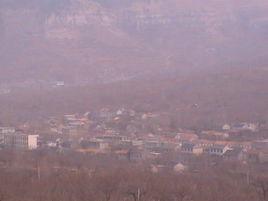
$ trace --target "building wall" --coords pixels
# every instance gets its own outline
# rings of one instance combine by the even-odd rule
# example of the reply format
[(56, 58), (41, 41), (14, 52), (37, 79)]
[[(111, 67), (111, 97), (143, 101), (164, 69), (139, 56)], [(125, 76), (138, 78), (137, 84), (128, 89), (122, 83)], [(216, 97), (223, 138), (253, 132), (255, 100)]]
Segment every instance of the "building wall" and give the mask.
[(28, 135), (28, 149), (34, 149), (38, 148), (38, 137), (40, 136), (36, 135)]
[(259, 155), (259, 161), (262, 163), (268, 163), (268, 152), (260, 152)]
[(201, 147), (195, 147), (193, 148), (193, 152), (195, 155), (199, 155), (203, 153), (203, 148)]
[(11, 127), (0, 127), (0, 133), (2, 134), (15, 133), (15, 128)]
[(38, 135), (32, 135), (20, 134), (17, 133), (13, 134), (6, 134), (2, 135), (2, 142), (4, 146), (14, 148), (31, 149), (36, 149), (38, 146)]
[(20, 148), (27, 149), (28, 147), (28, 136), (23, 134), (16, 134), (18, 135), (14, 135), (14, 142), (13, 146), (16, 148)]

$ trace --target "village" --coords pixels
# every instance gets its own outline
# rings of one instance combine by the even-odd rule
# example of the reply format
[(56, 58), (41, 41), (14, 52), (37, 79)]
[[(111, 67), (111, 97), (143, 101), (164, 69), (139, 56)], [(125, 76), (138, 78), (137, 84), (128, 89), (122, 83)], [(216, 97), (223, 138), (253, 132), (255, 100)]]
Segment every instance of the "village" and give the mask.
[[(181, 162), (183, 162), (182, 158), (193, 157), (209, 157), (221, 160), (234, 161), (244, 163), (257, 163), (264, 164), (268, 162), (268, 139), (250, 138), (252, 139), (242, 138), (240, 136), (254, 136), (264, 128), (258, 123), (251, 123), (243, 122), (236, 124), (226, 124), (217, 130), (209, 130), (197, 131), (175, 127), (172, 123), (168, 121), (167, 114), (137, 112), (132, 109), (121, 108), (116, 110), (107, 108), (103, 108), (97, 111), (87, 112), (83, 114), (70, 114), (59, 117), (50, 117), (40, 126), (39, 131), (30, 131), (31, 125), (24, 125), (18, 128), (10, 127), (0, 127), (0, 141), (2, 150), (6, 149), (27, 150), (33, 151), (38, 150), (52, 150), (56, 152), (64, 152), (72, 151), (77, 153), (95, 155), (105, 155), (113, 157), (120, 161), (139, 162), (164, 158), (171, 154), (178, 156)], [(184, 168), (183, 163), (179, 163), (180, 168)]]

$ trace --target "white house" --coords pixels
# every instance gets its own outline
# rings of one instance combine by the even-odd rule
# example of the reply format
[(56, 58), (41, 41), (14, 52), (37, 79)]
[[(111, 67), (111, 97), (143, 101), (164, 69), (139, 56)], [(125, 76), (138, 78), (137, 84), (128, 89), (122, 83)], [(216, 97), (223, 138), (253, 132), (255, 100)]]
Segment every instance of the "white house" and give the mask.
[(223, 125), (222, 130), (226, 130), (224, 131), (229, 130), (231, 129), (231, 126), (228, 124), (224, 124), (226, 125)]
[(38, 141), (39, 135), (28, 135), (28, 149), (33, 150), (33, 149), (37, 149), (38, 147)]

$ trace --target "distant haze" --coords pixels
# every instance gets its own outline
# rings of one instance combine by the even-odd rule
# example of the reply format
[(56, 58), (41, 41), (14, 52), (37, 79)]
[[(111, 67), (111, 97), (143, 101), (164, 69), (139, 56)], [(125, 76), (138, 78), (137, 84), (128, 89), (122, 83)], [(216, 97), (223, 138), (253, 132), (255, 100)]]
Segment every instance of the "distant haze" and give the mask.
[(59, 80), (74, 81), (85, 80), (91, 82), (99, 81), (104, 82), (133, 79), (138, 77), (177, 72), (192, 69), (213, 69), (226, 66), (261, 65), (267, 65), (268, 48), (265, 42), (268, 38), (268, 5), (265, 0), (251, 1), (234, 0), (224, 1), (215, 1), (151, 0), (137, 0), (131, 1), (119, 0), (3, 0), (0, 3), (0, 40), (1, 44), (0, 53), (1, 82), (33, 80)]
[[(203, 127), (207, 125), (221, 125), (227, 122), (268, 122), (268, 44), (268, 0), (117, 0), (0, 0), (0, 122), (9, 123), (15, 121), (24, 122), (30, 119), (36, 120), (47, 116), (86, 111), (107, 106), (116, 108), (124, 106), (144, 111), (163, 111), (178, 116), (180, 126), (189, 127)], [(64, 87), (56, 88), (55, 83), (64, 83)]]

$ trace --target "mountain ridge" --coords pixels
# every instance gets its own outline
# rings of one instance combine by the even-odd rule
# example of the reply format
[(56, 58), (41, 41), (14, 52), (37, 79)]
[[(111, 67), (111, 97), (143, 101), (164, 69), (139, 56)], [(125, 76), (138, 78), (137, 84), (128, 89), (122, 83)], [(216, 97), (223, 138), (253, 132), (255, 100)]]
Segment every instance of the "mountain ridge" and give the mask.
[[(212, 67), (225, 66), (235, 62), (238, 66), (245, 58), (253, 60), (262, 52), (264, 59), (267, 48), (262, 41), (267, 39), (268, 27), (267, 4), (264, 0), (253, 1), (212, 1), (206, 0), (205, 2), (177, 0), (139, 1), (125, 1), (115, 0), (111, 1), (99, 0), (60, 0), (56, 1), (46, 0), (42, 1), (30, 0), (23, 0), (19, 4), (17, 0), (6, 1), (2, 0), (0, 6), (0, 24), (1, 28), (0, 37), (0, 66), (3, 73), (1, 79), (5, 81), (12, 80), (25, 80), (29, 79), (42, 80), (59, 80), (71, 81), (88, 80), (90, 83), (129, 79), (143, 75), (150, 76), (150, 73), (165, 73), (166, 68), (172, 71), (206, 70)], [(264, 66), (268, 62), (264, 60)]]

